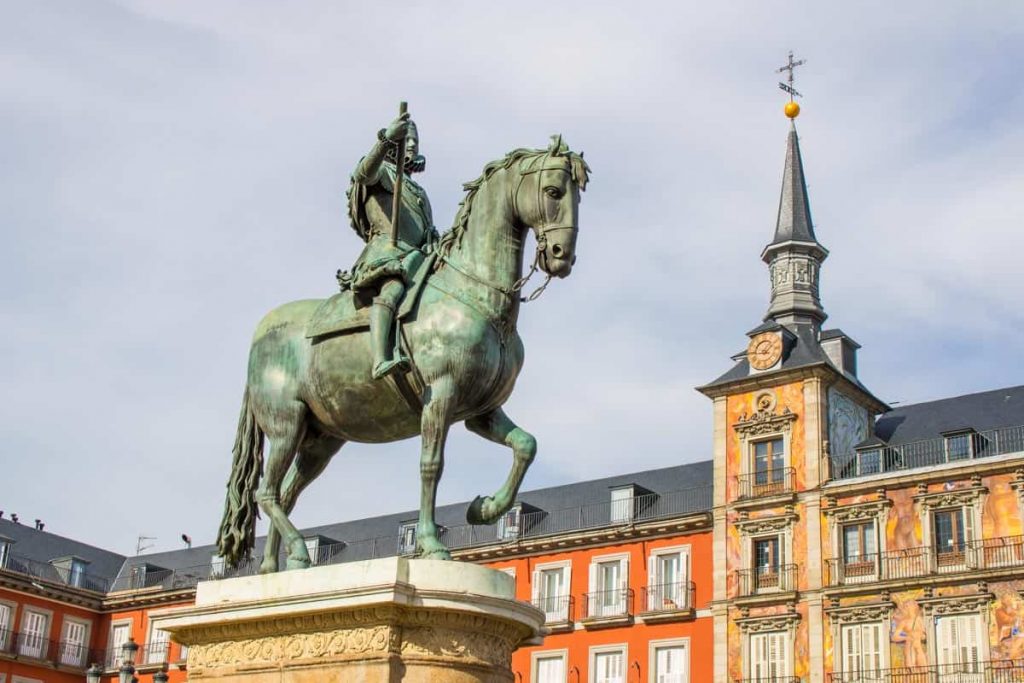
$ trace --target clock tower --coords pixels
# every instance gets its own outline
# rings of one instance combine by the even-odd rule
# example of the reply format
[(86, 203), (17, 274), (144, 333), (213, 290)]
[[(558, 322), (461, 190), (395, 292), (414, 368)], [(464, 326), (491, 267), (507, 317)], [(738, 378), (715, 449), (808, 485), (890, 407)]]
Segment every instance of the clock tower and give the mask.
[(822, 590), (822, 549), (825, 536), (821, 503), (823, 488), (830, 479), (830, 453), (848, 453), (873, 433), (873, 416), (889, 409), (858, 380), (856, 358), (857, 344), (839, 329), (822, 330), (826, 315), (819, 294), (820, 269), (829, 252), (815, 237), (795, 122), (800, 107), (791, 101), (785, 111), (791, 120), (774, 237), (761, 254), (770, 275), (770, 301), (764, 320), (750, 331), (744, 348), (732, 357), (734, 367), (699, 390), (714, 401), (714, 582), (715, 680), (797, 680), (824, 683), (826, 641), (830, 642)]

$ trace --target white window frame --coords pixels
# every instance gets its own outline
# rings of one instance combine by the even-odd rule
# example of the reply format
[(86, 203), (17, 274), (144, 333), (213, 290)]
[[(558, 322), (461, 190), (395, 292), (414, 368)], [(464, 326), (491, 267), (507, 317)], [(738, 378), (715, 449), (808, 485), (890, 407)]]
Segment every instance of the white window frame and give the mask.
[(306, 549), (311, 561), (311, 566), (317, 565), (319, 556), (320, 539), (317, 535), (312, 537), (306, 537), (303, 539)]
[(22, 637), (17, 652), (19, 655), (38, 659), (45, 659), (48, 655), (47, 650), (53, 625), (53, 611), (37, 607), (33, 605), (22, 605), (19, 634), (27, 635), (25, 629), (30, 615), (34, 615), (41, 616), (44, 620), (45, 625), (42, 632), (37, 636), (40, 640), (39, 651), (39, 657), (31, 653), (35, 650), (26, 652), (26, 639)]
[[(648, 611), (664, 611), (668, 609), (689, 609), (693, 607), (690, 603), (690, 597), (689, 589), (691, 570), (690, 559), (691, 545), (687, 544), (652, 549), (648, 557), (647, 568), (647, 580), (648, 596), (647, 603), (644, 607)], [(661, 558), (670, 555), (679, 555), (680, 576), (677, 580), (678, 588), (681, 594), (673, 601), (677, 607), (672, 608), (666, 607), (664, 602), (671, 599), (670, 595), (671, 591), (664, 590), (657, 574), (657, 567)]]
[[(612, 524), (632, 522), (635, 516), (636, 486), (632, 484), (628, 485), (615, 487), (610, 489), (610, 515), (609, 519)], [(625, 492), (629, 495), (621, 498), (615, 496), (621, 492)]]
[(628, 682), (629, 670), (628, 643), (620, 643), (597, 646), (590, 646), (588, 653), (588, 683), (601, 683), (597, 677), (596, 664), (598, 655), (616, 653), (620, 654), (622, 661), (622, 675), (621, 682), (624, 683)]
[[(522, 504), (516, 504), (500, 517), (496, 524), (496, 537), (499, 541), (519, 539), (522, 529)], [(514, 523), (509, 524), (510, 518), (514, 518)]]
[(0, 537), (0, 569), (4, 569), (10, 556), (13, 544), (13, 540), (4, 537)]
[[(83, 668), (87, 667), (90, 663), (85, 661), (87, 657), (90, 642), (92, 626), (92, 622), (89, 620), (66, 615), (63, 620), (59, 645), (58, 660), (61, 664)], [(69, 624), (72, 624), (83, 627), (83, 635), (82, 642), (76, 645), (81, 654), (76, 658), (69, 661), (66, 655), (69, 653), (67, 636)]]
[[(614, 616), (624, 616), (628, 614), (628, 603), (630, 553), (617, 553), (592, 557), (588, 569), (588, 585), (589, 601), (587, 614), (590, 618)], [(599, 565), (618, 561), (620, 565), (621, 585), (610, 589), (600, 587)], [(600, 604), (597, 599), (598, 594), (622, 590), (620, 598), (621, 609), (613, 609), (611, 606)]]
[(792, 675), (793, 668), (793, 636), (791, 628), (782, 630), (765, 631), (750, 633), (747, 639), (747, 655), (745, 662), (748, 669), (747, 677), (753, 679), (759, 678), (770, 681), (772, 675), (768, 673), (759, 677), (755, 667), (755, 653), (760, 638), (781, 637), (783, 660), (782, 658), (783, 671), (777, 673), (776, 677), (784, 680)]
[[(145, 656), (139, 659), (144, 659), (143, 664), (160, 664), (170, 661), (169, 655), (171, 642), (169, 633), (161, 629), (155, 628), (153, 622), (150, 620), (147, 628), (147, 635), (145, 643)], [(154, 658), (153, 648), (154, 640), (154, 633), (158, 631), (163, 634), (163, 642), (165, 647), (160, 658)]]
[(223, 576), (226, 570), (226, 562), (224, 557), (219, 554), (212, 554), (210, 562), (210, 577), (215, 578)]
[[(416, 529), (418, 522), (406, 522), (400, 523), (399, 528), (398, 546), (397, 550), (399, 555), (407, 555), (415, 552), (416, 542)], [(411, 532), (411, 546), (407, 541), (407, 535)]]
[(47, 683), (40, 679), (30, 678), (18, 675), (13, 675), (12, 678), (11, 683)]
[(663, 649), (681, 647), (684, 651), (684, 671), (681, 678), (678, 683), (689, 683), (691, 671), (691, 660), (690, 637), (683, 638), (661, 639), (649, 641), (648, 654), (648, 666), (649, 674), (648, 679), (649, 683), (677, 683), (676, 681), (666, 682), (660, 681), (658, 677), (657, 664), (657, 651)]
[(568, 649), (557, 649), (553, 650), (545, 650), (535, 651), (531, 653), (530, 674), (530, 679), (531, 683), (539, 683), (539, 660), (546, 659), (553, 659), (557, 658), (562, 660), (565, 677), (561, 683), (566, 683), (568, 676)]
[[(564, 560), (555, 562), (541, 563), (534, 565), (531, 577), (531, 600), (535, 606), (544, 611), (547, 623), (558, 623), (566, 621), (570, 618), (569, 609), (569, 603), (571, 595), (572, 560)], [(543, 595), (543, 574), (549, 571), (561, 571), (562, 577), (563, 593), (557, 596), (549, 596)], [(551, 597), (557, 598), (558, 602), (553, 610), (549, 611), (540, 606), (541, 602)]]
[[(979, 612), (967, 612), (944, 615), (937, 615), (933, 621), (934, 645), (933, 655), (935, 663), (940, 666), (951, 666), (956, 665), (958, 670), (964, 666), (964, 672), (959, 675), (977, 674), (980, 678), (983, 674), (983, 665), (988, 659), (988, 644), (989, 634), (988, 625)], [(950, 658), (950, 654), (943, 642), (944, 638), (943, 629), (945, 625), (955, 622), (961, 622), (965, 620), (973, 620), (973, 629), (975, 636), (975, 658), (969, 662), (975, 665), (968, 668), (968, 662), (964, 662), (958, 657)]]
[(17, 603), (6, 600), (0, 600), (0, 607), (6, 608), (7, 612), (7, 618), (6, 623), (0, 621), (0, 650), (4, 650), (7, 647), (14, 632), (14, 626), (16, 622), (16, 617)]
[[(104, 669), (108, 671), (116, 669), (121, 665), (121, 650), (124, 644), (131, 638), (133, 630), (133, 618), (126, 618), (112, 621), (109, 628), (107, 643), (106, 659), (103, 663)], [(127, 627), (127, 637), (122, 643), (115, 645), (115, 631), (121, 627)]]
[(80, 558), (72, 557), (68, 566), (68, 575), (67, 582), (69, 586), (77, 587), (81, 587), (87, 574), (87, 569), (88, 563)]
[[(862, 673), (865, 678), (870, 678), (869, 673), (879, 670), (885, 670), (889, 668), (890, 642), (890, 636), (888, 628), (888, 621), (857, 621), (837, 624), (837, 630), (839, 646), (838, 651), (838, 670), (851, 677)], [(864, 656), (863, 641), (863, 630), (866, 626), (878, 629), (879, 659), (879, 667), (870, 667), (865, 669), (862, 664)], [(860, 643), (856, 655), (858, 661), (857, 668), (852, 670), (847, 665), (851, 654), (847, 648), (848, 644), (846, 634), (849, 629), (857, 629)]]

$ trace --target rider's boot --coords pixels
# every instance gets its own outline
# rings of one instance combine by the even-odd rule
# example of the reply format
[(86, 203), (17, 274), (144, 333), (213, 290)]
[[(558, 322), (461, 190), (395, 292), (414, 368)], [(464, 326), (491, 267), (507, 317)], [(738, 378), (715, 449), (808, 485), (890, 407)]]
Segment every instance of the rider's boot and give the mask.
[(395, 313), (394, 307), (390, 303), (378, 297), (373, 302), (370, 313), (370, 331), (374, 365), (371, 376), (375, 379), (380, 379), (396, 371), (407, 371), (409, 367), (409, 362), (399, 351), (397, 357), (393, 358), (390, 342)]

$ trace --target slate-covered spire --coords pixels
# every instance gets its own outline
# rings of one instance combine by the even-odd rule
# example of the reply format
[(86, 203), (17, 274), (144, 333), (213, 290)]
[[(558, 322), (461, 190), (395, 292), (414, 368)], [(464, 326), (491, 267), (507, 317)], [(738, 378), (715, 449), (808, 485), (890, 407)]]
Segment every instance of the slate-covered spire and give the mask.
[(795, 124), (792, 122), (789, 134), (777, 222), (774, 238), (762, 253), (762, 259), (768, 264), (771, 278), (771, 303), (765, 319), (790, 327), (803, 324), (810, 325), (817, 331), (827, 316), (819, 300), (819, 268), (829, 253), (817, 240), (813, 228), (802, 161)]

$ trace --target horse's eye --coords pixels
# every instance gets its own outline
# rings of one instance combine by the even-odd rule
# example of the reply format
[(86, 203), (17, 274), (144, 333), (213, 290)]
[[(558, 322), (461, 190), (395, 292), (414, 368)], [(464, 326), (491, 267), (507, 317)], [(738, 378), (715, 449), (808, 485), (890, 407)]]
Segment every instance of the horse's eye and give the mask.
[(549, 197), (553, 199), (559, 199), (563, 196), (563, 192), (558, 188), (554, 186), (550, 186), (545, 189), (545, 194)]

